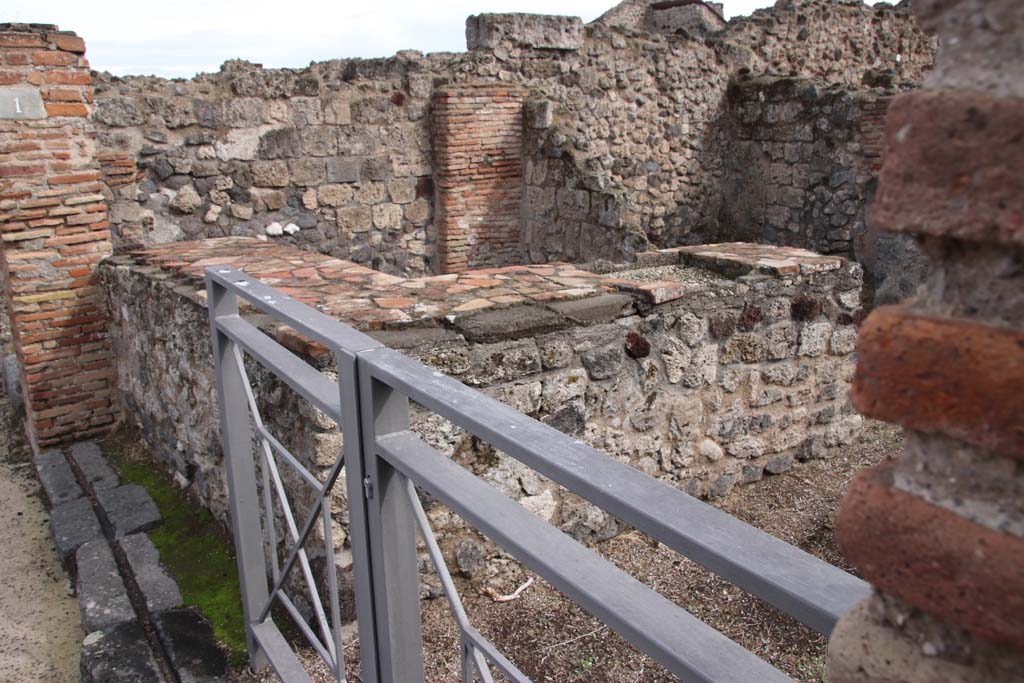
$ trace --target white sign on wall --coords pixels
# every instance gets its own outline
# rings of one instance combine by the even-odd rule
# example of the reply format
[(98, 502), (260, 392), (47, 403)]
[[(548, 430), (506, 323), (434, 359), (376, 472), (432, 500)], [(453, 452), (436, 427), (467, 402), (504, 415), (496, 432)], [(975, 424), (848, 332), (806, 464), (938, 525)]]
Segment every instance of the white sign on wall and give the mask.
[(47, 118), (39, 90), (31, 87), (0, 87), (0, 119), (38, 119)]

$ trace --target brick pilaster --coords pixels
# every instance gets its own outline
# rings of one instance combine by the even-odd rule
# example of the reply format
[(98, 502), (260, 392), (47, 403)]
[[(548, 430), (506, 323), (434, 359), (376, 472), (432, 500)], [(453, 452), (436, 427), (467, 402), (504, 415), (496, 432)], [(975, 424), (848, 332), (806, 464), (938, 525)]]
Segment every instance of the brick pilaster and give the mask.
[(4, 298), (8, 307), (16, 353), (20, 363), (30, 436), (37, 447), (95, 435), (109, 429), (115, 420), (114, 379), (105, 307), (95, 272), (96, 264), (111, 251), (107, 206), (89, 115), (93, 98), (92, 82), (83, 40), (72, 33), (58, 31), (55, 26), (0, 24), (0, 95), (7, 99), (0, 122), (0, 260), (4, 276)]
[(520, 214), (523, 181), (522, 160), (522, 120), (523, 94), (505, 85), (483, 84), (436, 92), (433, 102), (433, 119), (437, 168), (435, 188), (440, 269), (442, 273), (458, 272), (466, 269), (508, 265), (521, 262), (520, 237)]
[(1018, 47), (1024, 39), (1024, 6), (1017, 0), (917, 0), (914, 6), (922, 25), (938, 32), (941, 48), (926, 89), (896, 96), (886, 118), (886, 151), (873, 217), (877, 228), (916, 236), (929, 258), (931, 275), (922, 294), (906, 305), (876, 309), (861, 328), (853, 401), (861, 413), (905, 426), (907, 446), (899, 456), (858, 475), (842, 504), (835, 531), (848, 560), (875, 586), (875, 596), (842, 619), (830, 641), (829, 683), (1008, 683), (1024, 676), (1024, 469), (1024, 424), (1020, 394), (1024, 376), (1024, 170), (1024, 59)]

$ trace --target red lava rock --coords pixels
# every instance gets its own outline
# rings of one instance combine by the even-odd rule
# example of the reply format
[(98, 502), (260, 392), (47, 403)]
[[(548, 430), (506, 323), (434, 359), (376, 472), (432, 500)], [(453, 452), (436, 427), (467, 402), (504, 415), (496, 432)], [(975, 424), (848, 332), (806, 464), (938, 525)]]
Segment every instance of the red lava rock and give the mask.
[(791, 317), (795, 320), (803, 322), (813, 320), (818, 317), (821, 311), (821, 307), (819, 302), (813, 298), (805, 295), (801, 295), (794, 300), (791, 305)]
[(858, 361), (852, 394), (854, 406), (864, 415), (897, 423), (926, 432), (940, 432), (1018, 459), (1024, 458), (1024, 423), (1020, 411), (1020, 390), (1024, 383), (1024, 332), (963, 320), (920, 315), (903, 306), (887, 306), (874, 311), (861, 328), (858, 350)]
[(886, 127), (887, 152), (872, 213), (872, 220), (876, 229), (1024, 245), (1024, 138), (1021, 134), (1021, 122), (1024, 118), (1024, 100), (961, 90), (935, 89), (902, 94), (894, 98), (888, 113)]
[(759, 308), (751, 306), (746, 306), (742, 312), (737, 323), (738, 330), (746, 331), (752, 331), (763, 318), (762, 312)]
[(628, 355), (635, 359), (645, 358), (651, 353), (651, 343), (638, 333), (634, 331), (627, 333), (625, 348)]
[(990, 529), (893, 487), (894, 462), (887, 462), (864, 471), (854, 480), (842, 503), (837, 520), (836, 535), (845, 556), (872, 584), (918, 608), (984, 638), (1019, 648), (1024, 646), (1024, 539)]

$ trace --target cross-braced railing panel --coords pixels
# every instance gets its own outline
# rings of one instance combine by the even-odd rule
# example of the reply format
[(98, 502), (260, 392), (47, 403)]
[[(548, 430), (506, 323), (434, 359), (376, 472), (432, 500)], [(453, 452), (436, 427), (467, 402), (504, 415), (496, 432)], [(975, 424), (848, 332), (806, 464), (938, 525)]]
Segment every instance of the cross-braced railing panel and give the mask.
[[(787, 676), (550, 525), (423, 442), (409, 427), (409, 400), (446, 419), (634, 527), (822, 633), (829, 633), (841, 615), (870, 592), (866, 583), (516, 411), (232, 269), (206, 269), (221, 421), (230, 490), (231, 509), (253, 664), (270, 663), (286, 683), (309, 680), (269, 617), (275, 600), (295, 611), (282, 587), (296, 565), (315, 595), (316, 589), (304, 547), (318, 518), (323, 522), (327, 551), (331, 553), (329, 492), (345, 466), (363, 681), (370, 683), (423, 683), (423, 663), (415, 534), (418, 529), (441, 583), (460, 633), (461, 682), (493, 681), (492, 670), (517, 683), (530, 679), (471, 625), (416, 491), (426, 491), (640, 649), (684, 680), (723, 683), (788, 681)], [(263, 425), (238, 349), (244, 350), (341, 425), (345, 447), (321, 483)], [(322, 344), (333, 353), (339, 381), (328, 378), (266, 336), (238, 314), (237, 297)], [(262, 557), (263, 534), (245, 515), (259, 506), (251, 441), (240, 425), (250, 418), (255, 425), (263, 482), (263, 509), (281, 506), (289, 548), (283, 564), (275, 556), (269, 583)], [(318, 597), (314, 599), (318, 636), (307, 623), (302, 630), (342, 681), (344, 666), (337, 616), (335, 564), (328, 559), (331, 623)], [(318, 492), (301, 527), (290, 505), (278, 458)]]
[[(269, 612), (276, 600), (281, 604), (338, 681), (345, 681), (345, 664), (341, 639), (341, 624), (338, 600), (338, 590), (333, 559), (333, 534), (329, 495), (334, 483), (328, 485), (318, 479), (267, 429), (252, 391), (241, 350), (236, 347), (232, 355), (237, 371), (244, 381), (246, 402), (258, 445), (259, 465), (262, 475), (263, 511), (274, 587), (261, 610), (261, 614)], [(301, 538), (292, 504), (276, 460), (278, 454), (302, 480), (318, 494), (310, 518), (315, 518), (319, 512), (323, 531), (327, 570), (328, 603), (330, 607), (331, 618), (329, 623), (304, 545), (309, 537)], [(306, 593), (319, 629), (319, 635), (313, 632), (284, 587), (294, 564), (282, 569), (279, 559), (274, 500), (280, 510), (305, 583)], [(338, 461), (343, 465), (343, 457)]]

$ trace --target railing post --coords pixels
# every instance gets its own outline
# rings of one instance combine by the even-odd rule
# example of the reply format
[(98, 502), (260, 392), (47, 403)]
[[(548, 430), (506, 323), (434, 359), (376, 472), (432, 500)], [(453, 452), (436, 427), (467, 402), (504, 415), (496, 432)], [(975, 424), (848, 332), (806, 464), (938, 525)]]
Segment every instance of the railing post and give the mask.
[(367, 502), (367, 521), (380, 683), (423, 683), (424, 672), (415, 530), (415, 513), (406, 493), (407, 479), (376, 454), (376, 439), (380, 436), (409, 429), (408, 398), (374, 379), (366, 361), (362, 357), (359, 362), (360, 406), (364, 498)]
[(216, 379), (223, 454), (225, 461), (228, 488), (230, 518), (235, 548), (246, 627), (246, 638), (252, 669), (260, 669), (268, 663), (250, 629), (268, 599), (268, 588), (252, 438), (243, 377), (233, 356), (239, 352), (234, 342), (217, 329), (217, 318), (238, 314), (237, 300), (234, 294), (207, 277), (207, 287), (212, 347)]
[(343, 447), (349, 522), (349, 539), (353, 563), (354, 594), (359, 638), (361, 671), (363, 683), (378, 683), (382, 680), (378, 663), (380, 659), (374, 603), (367, 501), (363, 482), (365, 475), (364, 470), (360, 394), (356, 356), (351, 351), (339, 349), (334, 351), (341, 400)]

